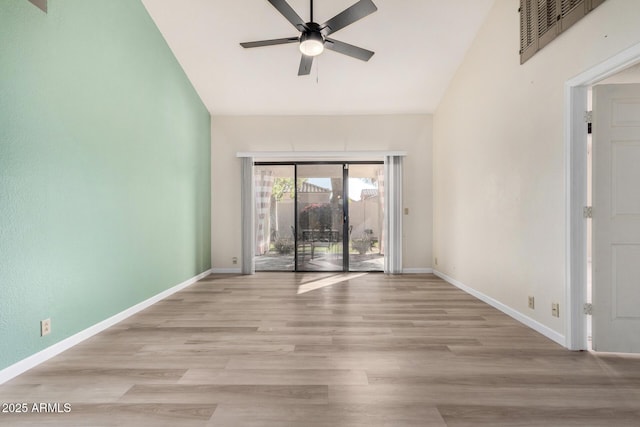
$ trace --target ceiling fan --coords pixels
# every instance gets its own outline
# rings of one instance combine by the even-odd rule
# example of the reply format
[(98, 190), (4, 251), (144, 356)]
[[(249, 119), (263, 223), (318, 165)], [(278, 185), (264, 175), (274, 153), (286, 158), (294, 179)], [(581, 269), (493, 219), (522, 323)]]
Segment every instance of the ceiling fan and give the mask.
[(376, 11), (378, 7), (370, 0), (361, 0), (322, 24), (314, 23), (313, 12), (313, 0), (310, 0), (310, 22), (304, 22), (285, 0), (268, 0), (301, 34), (297, 37), (284, 38), (240, 43), (243, 48), (250, 48), (299, 42), (302, 55), (298, 75), (306, 75), (310, 73), (314, 57), (322, 53), (325, 48), (360, 60), (367, 61), (373, 56), (374, 52), (333, 39), (328, 36), (361, 19)]

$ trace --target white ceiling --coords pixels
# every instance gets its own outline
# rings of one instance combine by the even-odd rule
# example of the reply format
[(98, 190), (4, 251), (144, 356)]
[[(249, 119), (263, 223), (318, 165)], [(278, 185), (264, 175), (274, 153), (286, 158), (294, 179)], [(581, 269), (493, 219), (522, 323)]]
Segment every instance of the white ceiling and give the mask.
[[(310, 76), (297, 77), (300, 55), (297, 43), (249, 49), (241, 48), (239, 42), (298, 36), (298, 32), (267, 0), (141, 0), (147, 9), (211, 114), (216, 115), (312, 115), (430, 113), (434, 111), (490, 8), (494, 0), (373, 0), (379, 11), (333, 34), (332, 38), (375, 51), (369, 62), (363, 62), (328, 50), (315, 59)], [(322, 23), (353, 4), (357, 0), (315, 0), (314, 17), (316, 22)], [(309, 20), (309, 0), (288, 0), (290, 4), (304, 20)]]

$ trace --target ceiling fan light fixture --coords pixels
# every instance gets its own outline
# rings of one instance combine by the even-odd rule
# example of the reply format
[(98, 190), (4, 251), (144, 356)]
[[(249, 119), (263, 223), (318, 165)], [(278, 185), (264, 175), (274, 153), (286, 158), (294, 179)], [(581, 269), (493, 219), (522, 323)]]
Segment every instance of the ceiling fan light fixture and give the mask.
[(300, 46), (299, 46), (301, 53), (307, 56), (316, 56), (320, 54), (324, 51), (324, 39), (319, 32), (306, 32), (301, 35), (300, 40)]

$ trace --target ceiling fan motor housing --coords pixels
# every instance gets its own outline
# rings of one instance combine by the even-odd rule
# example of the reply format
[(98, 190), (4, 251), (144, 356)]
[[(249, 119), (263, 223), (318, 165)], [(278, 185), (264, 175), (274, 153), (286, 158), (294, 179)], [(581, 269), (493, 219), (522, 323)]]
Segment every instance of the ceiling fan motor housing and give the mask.
[(308, 56), (316, 56), (323, 52), (325, 39), (320, 30), (318, 24), (311, 22), (307, 24), (308, 29), (301, 33), (300, 40), (300, 49), (302, 53)]

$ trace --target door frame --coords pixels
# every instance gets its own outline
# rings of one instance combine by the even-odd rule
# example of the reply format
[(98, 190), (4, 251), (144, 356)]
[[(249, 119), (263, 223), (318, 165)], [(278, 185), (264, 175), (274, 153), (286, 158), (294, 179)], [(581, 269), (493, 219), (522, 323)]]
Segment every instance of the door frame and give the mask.
[(566, 258), (566, 307), (567, 319), (565, 331), (565, 346), (571, 350), (587, 350), (587, 318), (584, 313), (587, 291), (587, 222), (583, 215), (583, 209), (587, 204), (587, 127), (585, 123), (585, 113), (587, 109), (587, 96), (589, 87), (596, 83), (640, 62), (640, 42), (622, 51), (608, 59), (594, 66), (565, 82), (564, 93), (564, 130), (566, 214)]

